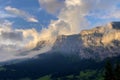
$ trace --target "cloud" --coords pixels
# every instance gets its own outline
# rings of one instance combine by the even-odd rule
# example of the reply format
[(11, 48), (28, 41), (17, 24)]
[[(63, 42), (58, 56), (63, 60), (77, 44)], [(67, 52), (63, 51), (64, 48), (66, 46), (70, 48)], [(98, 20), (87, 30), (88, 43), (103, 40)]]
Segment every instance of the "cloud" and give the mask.
[(1, 32), (1, 38), (5, 40), (10, 40), (14, 42), (15, 41), (22, 41), (23, 39), (22, 33), (21, 32), (17, 32), (13, 31), (14, 32)]
[(105, 16), (100, 17), (102, 16), (98, 16), (99, 18), (104, 19), (120, 19), (120, 8), (117, 7), (115, 8), (110, 11), (108, 11), (110, 12), (103, 15)]
[(1, 19), (11, 17), (9, 18), (15, 17), (17, 16), (10, 14), (9, 14), (3, 11), (0, 11), (0, 17)]
[(4, 8), (6, 9), (5, 10), (13, 14), (15, 14), (15, 15), (20, 17), (28, 21), (29, 22), (39, 22), (35, 17), (24, 11), (16, 8), (10, 7), (12, 6), (8, 6)]
[(38, 22), (38, 20), (33, 17), (29, 17), (27, 20), (30, 22)]
[[(89, 10), (91, 6), (89, 6), (88, 7), (89, 3), (82, 0), (62, 0), (61, 3), (62, 7), (58, 8), (60, 9), (57, 9), (61, 11), (59, 12), (57, 18), (59, 19), (55, 21), (51, 21), (50, 25), (49, 25), (48, 29), (43, 29), (42, 32), (46, 34), (47, 35), (49, 36), (47, 37), (62, 35), (69, 35), (79, 33), (80, 31), (81, 30), (89, 25), (89, 24), (86, 18), (84, 17), (87, 15), (88, 11), (88, 8)], [(48, 6), (55, 4), (60, 4), (59, 1), (60, 0), (38, 0), (40, 1), (40, 5), (45, 9), (49, 12), (49, 10), (51, 11), (52, 6), (50, 9)], [(46, 6), (43, 5), (43, 7), (42, 5), (44, 1), (44, 4), (46, 4)], [(55, 5), (54, 7), (59, 7)], [(56, 9), (55, 11), (57, 11)]]
[[(93, 18), (101, 18), (106, 17), (103, 19), (114, 18), (119, 18), (119, 11), (115, 10), (114, 10), (120, 2), (120, 0), (112, 1), (114, 0), (61, 0), (61, 2), (58, 1), (60, 0), (39, 0), (40, 6), (47, 11), (47, 12), (51, 14), (52, 13), (53, 15), (57, 13), (55, 12), (58, 11), (60, 12), (56, 14), (59, 16), (57, 16), (58, 20), (54, 21), (51, 21), (51, 22), (48, 28), (47, 29), (43, 29), (42, 32), (46, 34), (47, 36), (52, 37), (50, 36), (65, 35), (76, 34), (80, 32), (80, 31), (84, 29), (89, 28), (90, 24), (91, 21), (88, 20), (86, 16), (89, 16)], [(55, 10), (54, 8), (55, 6)], [(60, 5), (62, 6), (59, 6)]]
[(54, 14), (58, 13), (60, 10), (64, 5), (64, 0), (39, 0), (40, 6), (49, 12), (49, 13)]
[[(22, 33), (12, 29), (11, 24), (12, 26), (12, 22), (6, 21), (2, 22), (4, 23), (0, 23), (0, 44), (4, 44), (6, 45), (13, 44), (13, 45), (18, 43), (22, 41), (23, 39)], [(0, 46), (1, 46), (2, 45), (0, 45)]]
[[(38, 42), (39, 38), (39, 34), (34, 28), (32, 29), (25, 29), (27, 30), (21, 29), (13, 29), (12, 26), (13, 23), (7, 20), (3, 21), (5, 22), (0, 22), (0, 62), (5, 61), (7, 61), (15, 59), (30, 58), (41, 53), (41, 51), (33, 52), (29, 52), (30, 54), (27, 54), (27, 51), (28, 51), (33, 48), (35, 47)], [(24, 56), (22, 55), (24, 52), (28, 55), (24, 55)], [(45, 51), (47, 51), (43, 48), (42, 52)]]

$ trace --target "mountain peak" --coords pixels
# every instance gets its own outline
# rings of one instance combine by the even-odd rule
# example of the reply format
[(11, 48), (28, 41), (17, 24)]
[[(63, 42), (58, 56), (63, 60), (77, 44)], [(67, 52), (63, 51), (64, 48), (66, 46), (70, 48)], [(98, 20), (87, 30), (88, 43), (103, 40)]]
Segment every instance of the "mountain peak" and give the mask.
[(120, 29), (120, 22), (110, 22), (112, 23), (108, 23), (108, 26), (113, 29)]

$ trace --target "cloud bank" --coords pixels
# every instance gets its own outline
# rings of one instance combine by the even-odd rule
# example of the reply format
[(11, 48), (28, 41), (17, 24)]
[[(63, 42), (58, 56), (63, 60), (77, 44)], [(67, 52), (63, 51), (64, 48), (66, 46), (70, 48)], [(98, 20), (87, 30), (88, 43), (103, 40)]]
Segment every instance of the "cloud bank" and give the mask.
[(34, 28), (32, 29), (13, 29), (12, 26), (13, 23), (9, 21), (5, 20), (4, 22), (0, 22), (0, 62), (2, 62), (16, 59), (31, 58), (37, 55), (45, 52), (51, 49), (52, 46), (51, 43), (44, 47), (40, 50), (34, 51), (35, 50), (31, 50), (35, 47), (36, 47), (37, 43), (42, 40), (45, 40), (46, 38), (45, 36), (41, 35), (41, 32), (37, 32)]

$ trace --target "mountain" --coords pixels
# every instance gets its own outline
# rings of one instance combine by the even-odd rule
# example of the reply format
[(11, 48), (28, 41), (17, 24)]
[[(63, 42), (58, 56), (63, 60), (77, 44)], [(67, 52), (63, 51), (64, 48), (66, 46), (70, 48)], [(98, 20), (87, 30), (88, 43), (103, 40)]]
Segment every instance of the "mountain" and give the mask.
[[(66, 56), (72, 55), (79, 56), (80, 59), (87, 59), (102, 60), (108, 57), (116, 57), (120, 55), (120, 26), (120, 22), (112, 22), (103, 26), (99, 26), (92, 29), (86, 30), (82, 30), (79, 34), (67, 35), (59, 35), (58, 37), (48, 40), (44, 40), (38, 41), (38, 42), (34, 48), (30, 50), (24, 51), (17, 55), (15, 56), (27, 56), (28, 54), (35, 55), (35, 57), (31, 57), (34, 58), (38, 58), (36, 57), (42, 54), (47, 54), (56, 55), (57, 53)], [(9, 64), (8, 63), (12, 62), (12, 63), (26, 60), (27, 59), (23, 59), (21, 60), (17, 59), (17, 60), (8, 61), (5, 63)], [(0, 64), (4, 64), (5, 62), (1, 62)], [(31, 58), (27, 58), (30, 59), (32, 59)]]
[[(120, 55), (120, 48), (119, 50), (120, 46), (120, 22), (111, 22), (104, 26), (99, 26), (89, 30), (82, 30), (79, 34), (69, 35), (61, 35), (57, 37), (55, 41), (51, 47), (52, 47), (50, 51), (47, 52), (50, 53), (62, 53), (64, 55), (74, 54), (78, 54), (80, 57), (81, 58), (90, 59), (90, 58), (94, 59), (98, 59), (102, 60), (108, 57), (112, 57)], [(34, 49), (35, 50), (42, 49), (42, 47), (49, 45), (49, 41), (40, 41)]]
[[(27, 80), (25, 79), (32, 80), (46, 80), (44, 79), (38, 79), (42, 77), (43, 76), (48, 75), (52, 76), (47, 80), (58, 80), (58, 78), (61, 80), (105, 80), (103, 79), (104, 71), (104, 67), (107, 59), (109, 58), (113, 66), (117, 64), (115, 64), (116, 61), (120, 61), (120, 22), (113, 22), (104, 26), (100, 26), (89, 30), (84, 30), (79, 33), (80, 34), (68, 35), (62, 35), (58, 36), (55, 40), (49, 40), (39, 41), (36, 46), (32, 49), (20, 54), (18, 54), (22, 56), (37, 52), (42, 52), (42, 53), (32, 58), (27, 59), (20, 61), (22, 60), (14, 60), (10, 62), (6, 62), (6, 65), (1, 65), (0, 68), (0, 80)], [(80, 76), (80, 79), (67, 79), (64, 77), (69, 75), (73, 75), (74, 78)], [(92, 73), (90, 72), (94, 72), (94, 74)]]

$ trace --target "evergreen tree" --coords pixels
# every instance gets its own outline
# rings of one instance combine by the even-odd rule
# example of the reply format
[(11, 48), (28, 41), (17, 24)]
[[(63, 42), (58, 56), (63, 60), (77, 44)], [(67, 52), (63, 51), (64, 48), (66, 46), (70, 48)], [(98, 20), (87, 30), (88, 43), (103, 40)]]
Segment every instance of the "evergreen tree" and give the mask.
[(114, 73), (113, 74), (113, 69), (112, 65), (109, 60), (108, 60), (105, 66), (105, 71), (104, 80), (115, 80)]
[(120, 80), (120, 63), (117, 62), (116, 66), (115, 64), (115, 71), (114, 69), (115, 76), (115, 80)]

